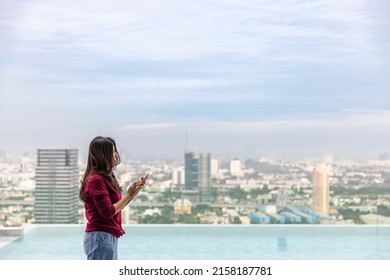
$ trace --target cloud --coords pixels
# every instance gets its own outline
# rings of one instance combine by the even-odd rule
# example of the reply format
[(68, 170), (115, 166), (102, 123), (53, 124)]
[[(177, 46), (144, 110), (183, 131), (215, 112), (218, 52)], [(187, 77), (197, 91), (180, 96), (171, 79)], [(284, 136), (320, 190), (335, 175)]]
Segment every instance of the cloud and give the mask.
[(185, 140), (184, 124), (165, 128), (161, 132), (152, 129), (147, 131), (137, 130), (131, 131), (131, 137), (126, 134), (117, 137), (125, 142), (131, 143), (131, 149), (141, 154), (146, 153), (157, 153), (164, 151), (170, 151), (171, 155), (182, 154), (186, 145), (188, 151), (201, 152), (210, 152), (213, 157), (224, 156), (238, 156), (257, 159), (256, 158), (265, 154), (275, 156), (320, 156), (326, 153), (332, 153), (337, 157), (344, 157), (375, 156), (381, 152), (390, 150), (387, 140), (390, 136), (389, 123), (381, 123), (373, 120), (370, 124), (359, 126), (358, 121), (342, 120), (340, 125), (337, 121), (299, 121), (243, 123), (227, 123), (223, 124), (210, 122), (188, 124), (188, 140)]
[[(328, 139), (328, 134), (337, 137), (336, 132), (351, 140), (360, 139), (372, 139), (373, 135), (385, 139), (390, 120), (386, 106), (389, 102), (388, 60), (389, 54), (388, 21), (380, 7), (364, 0), (348, 1), (289, 1), (222, 0), (206, 1), (153, 0), (139, 1), (50, 1), (1, 1), (0, 36), (0, 124), (12, 145), (15, 138), (23, 139), (23, 131), (33, 132), (33, 126), (46, 141), (55, 127), (57, 139), (69, 137), (78, 139), (88, 131), (116, 132), (133, 141), (128, 135), (140, 131), (152, 141), (164, 139), (173, 146), (182, 135), (184, 123), (188, 123), (203, 147), (213, 143), (217, 147), (245, 146), (249, 142), (263, 139), (262, 145), (272, 148), (272, 144), (288, 145), (288, 139), (294, 139), (295, 147), (299, 148), (299, 139)], [(10, 124), (16, 124), (19, 130), (12, 129)]]
[(118, 128), (118, 130), (125, 131), (134, 131), (159, 130), (164, 129), (177, 127), (178, 125), (175, 123), (146, 123), (144, 124), (129, 124)]
[[(4, 27), (12, 27), (17, 43), (30, 44), (29, 52), (72, 52), (116, 59), (139, 60), (186, 60), (198, 57), (207, 57), (219, 54), (248, 57), (260, 57), (266, 61), (286, 57), (304, 58), (304, 54), (321, 55), (329, 60), (337, 54), (344, 54), (338, 59), (350, 61), (357, 56), (373, 59), (375, 54), (372, 50), (372, 39), (369, 28), (371, 20), (364, 8), (365, 1), (334, 1), (318, 4), (306, 1), (285, 1), (281, 2), (257, 1), (163, 1), (147, 1), (140, 3), (130, 1), (107, 5), (104, 1), (94, 1), (88, 2), (70, 1), (55, 3), (43, 1), (36, 3), (26, 3), (22, 15), (12, 20), (8, 17), (3, 22)], [(298, 39), (300, 47), (296, 45)], [(10, 8), (6, 12), (11, 13)]]
[(244, 138), (252, 134), (257, 135), (258, 132), (270, 134), (289, 133), (302, 133), (307, 135), (312, 131), (334, 134), (343, 131), (354, 131), (361, 133), (361, 137), (365, 137), (374, 131), (382, 131), (388, 134), (390, 133), (387, 128), (390, 127), (390, 111), (386, 110), (365, 110), (347, 109), (337, 114), (330, 114), (324, 115), (311, 119), (292, 119), (270, 120), (247, 121), (243, 122), (237, 121), (211, 121), (207, 119), (204, 120), (198, 119), (186, 121), (181, 120), (176, 122), (162, 123), (157, 122), (153, 123), (140, 123), (128, 124), (120, 127), (119, 130), (128, 130), (139, 131), (146, 130), (173, 129), (182, 128), (186, 126), (194, 133), (205, 133), (227, 135), (241, 134)]

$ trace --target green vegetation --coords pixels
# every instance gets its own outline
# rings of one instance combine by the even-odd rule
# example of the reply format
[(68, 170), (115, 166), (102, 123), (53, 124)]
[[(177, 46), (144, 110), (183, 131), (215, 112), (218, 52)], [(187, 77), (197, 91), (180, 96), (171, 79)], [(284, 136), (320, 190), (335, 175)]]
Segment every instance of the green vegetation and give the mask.
[(181, 214), (183, 215), (178, 215), (177, 223), (190, 224), (199, 224), (201, 223), (200, 218), (193, 215), (185, 214)]
[(353, 188), (349, 188), (341, 186), (336, 186), (331, 188), (331, 191), (332, 189), (334, 195), (339, 195), (350, 196), (350, 197), (358, 195), (366, 195), (371, 197), (375, 197), (387, 194), (390, 194), (390, 188), (386, 188), (382, 186), (374, 186), (358, 188), (358, 189)]
[(380, 205), (379, 204), (378, 209), (377, 211), (378, 215), (387, 216), (385, 217), (390, 217), (390, 208), (384, 205)]
[(162, 215), (161, 216), (156, 214), (152, 215), (154, 216), (145, 216), (142, 221), (142, 223), (147, 224), (171, 224), (175, 222), (169, 217)]
[(166, 190), (167, 191), (162, 192), (162, 197), (158, 199), (159, 202), (174, 201), (181, 198), (182, 197), (182, 193), (179, 191), (174, 191), (170, 189)]
[(234, 189), (229, 190), (228, 195), (231, 197), (229, 198), (235, 199), (239, 202), (243, 202), (246, 201), (247, 197), (247, 192), (242, 189), (238, 188), (234, 188)]
[(339, 209), (339, 214), (342, 215), (344, 220), (352, 220), (357, 224), (361, 224), (365, 223), (361, 220), (360, 216), (362, 215), (369, 214), (369, 212), (363, 211), (358, 210), (360, 209), (355, 210), (351, 209)]
[(255, 199), (257, 196), (262, 195), (268, 194), (270, 191), (266, 185), (263, 189), (257, 188), (256, 189), (252, 189), (249, 191), (249, 195), (250, 195), (252, 199)]
[(206, 212), (213, 212), (213, 207), (212, 209), (209, 205), (205, 204), (200, 204), (196, 205), (196, 206), (192, 208), (192, 213), (193, 215), (202, 214)]
[(165, 205), (161, 212), (161, 215), (155, 214), (151, 216), (150, 215), (146, 216), (143, 218), (141, 223), (150, 224), (170, 224), (174, 223), (172, 212), (172, 207)]

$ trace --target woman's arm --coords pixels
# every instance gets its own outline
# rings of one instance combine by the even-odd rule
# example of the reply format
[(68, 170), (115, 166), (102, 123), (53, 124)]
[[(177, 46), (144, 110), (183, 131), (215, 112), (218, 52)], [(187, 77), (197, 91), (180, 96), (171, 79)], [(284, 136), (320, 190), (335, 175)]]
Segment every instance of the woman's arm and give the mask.
[(126, 193), (120, 200), (113, 204), (113, 205), (115, 209), (115, 214), (116, 214), (122, 210), (132, 199), (127, 193)]

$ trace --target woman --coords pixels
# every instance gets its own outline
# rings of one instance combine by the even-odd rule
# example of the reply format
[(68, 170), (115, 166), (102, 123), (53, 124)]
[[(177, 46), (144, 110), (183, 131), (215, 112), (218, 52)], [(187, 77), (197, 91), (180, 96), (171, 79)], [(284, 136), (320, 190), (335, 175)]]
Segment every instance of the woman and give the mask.
[(125, 233), (122, 227), (122, 221), (121, 210), (137, 195), (144, 185), (147, 177), (138, 179), (131, 184), (126, 193), (122, 197), (122, 190), (114, 174), (114, 167), (120, 163), (120, 159), (114, 139), (107, 137), (97, 136), (91, 142), (89, 148), (88, 160), (85, 172), (81, 180), (80, 198), (84, 203), (87, 222), (84, 238), (84, 249), (88, 260), (114, 260), (118, 259), (118, 249), (117, 251), (118, 238)]

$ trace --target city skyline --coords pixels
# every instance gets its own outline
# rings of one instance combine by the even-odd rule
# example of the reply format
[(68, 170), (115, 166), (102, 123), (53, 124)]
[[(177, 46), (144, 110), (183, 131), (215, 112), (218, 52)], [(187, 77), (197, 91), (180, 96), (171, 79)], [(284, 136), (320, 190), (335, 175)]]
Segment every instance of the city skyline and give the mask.
[[(150, 173), (150, 184), (132, 204), (141, 216), (126, 222), (145, 223), (200, 223), (240, 223), (237, 219), (239, 213), (241, 223), (303, 223), (316, 223), (321, 219), (325, 223), (389, 223), (390, 215), (389, 193), (390, 163), (388, 155), (383, 155), (383, 159), (363, 161), (335, 160), (329, 154), (321, 164), (317, 159), (308, 159), (304, 161), (280, 161), (271, 159), (251, 160), (246, 161), (233, 159), (229, 162), (212, 159), (210, 154), (188, 152), (183, 155), (184, 162), (165, 160), (123, 162), (115, 171), (118, 179), (125, 186), (146, 173)], [(0, 186), (3, 190), (0, 200), (0, 221), (9, 226), (25, 222), (30, 223), (55, 223), (53, 218), (60, 217), (71, 208), (75, 210), (71, 201), (79, 202), (77, 191), (83, 163), (79, 161), (77, 149), (52, 149), (38, 149), (36, 161), (25, 157), (21, 161), (1, 162)], [(166, 208), (184, 204), (186, 198), (194, 210), (191, 218), (172, 217)], [(225, 212), (218, 211), (211, 215), (207, 214), (208, 208), (203, 208), (203, 203), (214, 209), (225, 208)], [(82, 204), (77, 203), (80, 208), (78, 223), (84, 223), (81, 214)], [(49, 210), (53, 210), (54, 216), (45, 216)], [(47, 199), (56, 201), (47, 205)], [(159, 217), (149, 218), (155, 212)], [(75, 217), (68, 213), (65, 217)], [(62, 203), (65, 197), (69, 202)], [(237, 207), (234, 211), (228, 207)], [(204, 213), (202, 218), (196, 215)], [(60, 214), (55, 214), (58, 209)]]
[(2, 135), (0, 146), (2, 150), (34, 151), (38, 148), (53, 145), (79, 147), (85, 152), (91, 139), (97, 135), (112, 136), (130, 156), (173, 154), (181, 155), (186, 148), (195, 152), (205, 151), (215, 155), (242, 156), (278, 155), (319, 156), (329, 153), (342, 156), (377, 155), (390, 150), (390, 113), (389, 108), (390, 40), (387, 35), (389, 2), (385, 1), (290, 1), (286, 0), (273, 3), (262, 1), (159, 1), (108, 3), (104, 1), (69, 2), (53, 3), (45, 0), (40, 2), (1, 2), (0, 33), (0, 128)]

